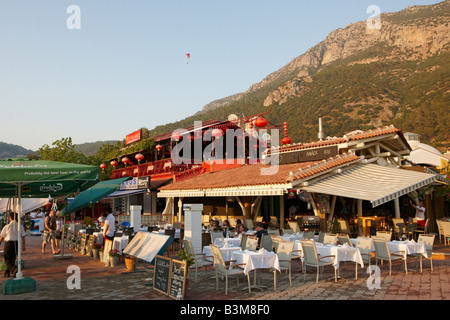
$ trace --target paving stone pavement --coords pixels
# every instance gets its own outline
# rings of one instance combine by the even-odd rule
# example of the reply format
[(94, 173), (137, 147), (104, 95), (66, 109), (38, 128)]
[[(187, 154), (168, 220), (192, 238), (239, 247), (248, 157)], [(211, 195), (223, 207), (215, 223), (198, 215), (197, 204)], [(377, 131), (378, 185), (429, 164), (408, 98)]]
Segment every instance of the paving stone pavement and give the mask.
[[(277, 291), (273, 291), (273, 273), (269, 271), (258, 271), (260, 284), (267, 287), (263, 291), (253, 289), (250, 294), (245, 288), (247, 284), (247, 277), (241, 277), (239, 287), (234, 279), (230, 279), (228, 296), (224, 294), (225, 282), (219, 280), (219, 292), (215, 289), (216, 283), (213, 269), (209, 269), (207, 278), (203, 270), (199, 271), (197, 284), (191, 278), (185, 300), (192, 301), (210, 301), (214, 300), (249, 301), (275, 300), (279, 301), (304, 300), (450, 300), (450, 259), (433, 259), (434, 271), (430, 269), (429, 260), (424, 261), (423, 273), (411, 270), (418, 267), (413, 260), (408, 263), (409, 273), (405, 274), (401, 262), (394, 262), (391, 276), (387, 264), (381, 265), (381, 274), (379, 278), (379, 288), (371, 289), (377, 283), (370, 279), (366, 268), (358, 268), (358, 279), (355, 281), (355, 265), (349, 262), (341, 264), (340, 278), (335, 283), (333, 267), (325, 267), (319, 278), (319, 282), (315, 284), (316, 272), (314, 268), (309, 268), (305, 280), (299, 261), (293, 261), (292, 283), (290, 287), (286, 273), (278, 274)], [(24, 262), (23, 276), (33, 278), (38, 283), (34, 292), (10, 295), (0, 294), (0, 300), (122, 300), (141, 300), (172, 301), (174, 300), (154, 290), (152, 286), (153, 268), (147, 263), (138, 263), (136, 272), (128, 274), (123, 261), (116, 267), (108, 267), (98, 260), (81, 254), (73, 250), (65, 249), (65, 254), (71, 254), (73, 258), (67, 259), (55, 260), (50, 253), (44, 255), (40, 253), (41, 236), (27, 236), (27, 250), (21, 255)], [(67, 283), (73, 273), (67, 270), (71, 266), (79, 267), (81, 278), (81, 289), (69, 289)], [(0, 282), (8, 280), (0, 273)]]

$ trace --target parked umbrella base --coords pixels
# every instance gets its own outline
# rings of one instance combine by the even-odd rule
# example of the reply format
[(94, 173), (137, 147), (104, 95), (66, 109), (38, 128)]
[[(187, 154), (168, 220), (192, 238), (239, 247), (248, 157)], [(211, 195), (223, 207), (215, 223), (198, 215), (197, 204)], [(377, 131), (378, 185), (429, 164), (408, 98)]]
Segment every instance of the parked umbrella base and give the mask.
[(27, 277), (23, 277), (25, 278), (17, 279), (15, 278), (4, 281), (2, 285), (3, 289), (3, 295), (19, 294), (23, 293), (32, 292), (36, 290), (36, 281), (31, 278)]

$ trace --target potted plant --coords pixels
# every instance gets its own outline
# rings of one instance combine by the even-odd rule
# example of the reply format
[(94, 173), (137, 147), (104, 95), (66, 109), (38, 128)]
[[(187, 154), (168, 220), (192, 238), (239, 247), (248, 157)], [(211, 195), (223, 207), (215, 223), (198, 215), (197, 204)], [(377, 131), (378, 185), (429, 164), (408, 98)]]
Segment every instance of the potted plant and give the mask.
[(189, 269), (195, 262), (195, 255), (191, 253), (188, 252), (187, 248), (184, 248), (179, 250), (178, 254), (177, 254), (180, 259), (181, 260), (185, 261), (187, 266), (186, 275), (186, 280), (185, 295), (187, 294), (187, 290), (189, 286)]
[(92, 247), (92, 249), (93, 257), (97, 259), (99, 258), (99, 252), (102, 246), (98, 243), (94, 243)]
[(125, 261), (125, 263), (127, 270), (133, 270), (134, 266), (134, 262), (135, 262), (133, 258), (129, 256), (126, 255), (124, 259)]
[(121, 254), (120, 251), (116, 250), (117, 249), (113, 249), (109, 251), (108, 254), (110, 258), (109, 259), (111, 267), (116, 267), (118, 264), (119, 258)]

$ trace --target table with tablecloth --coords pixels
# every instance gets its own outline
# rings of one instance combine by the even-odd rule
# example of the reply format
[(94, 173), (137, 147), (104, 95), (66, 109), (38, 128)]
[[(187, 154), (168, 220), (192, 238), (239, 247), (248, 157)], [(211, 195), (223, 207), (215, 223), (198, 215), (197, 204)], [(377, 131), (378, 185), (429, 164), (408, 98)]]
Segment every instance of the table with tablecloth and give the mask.
[(129, 240), (129, 236), (124, 236), (120, 237), (114, 237), (112, 249), (113, 249), (117, 250), (121, 252), (125, 249), (127, 245)]
[[(237, 251), (241, 251), (241, 249), (240, 247), (232, 246), (228, 246), (228, 245), (219, 248), (222, 254), (224, 261), (228, 261), (232, 260), (232, 254)], [(210, 246), (204, 246), (203, 248), (203, 252), (206, 257), (212, 257), (210, 258), (206, 258), (206, 260), (213, 261), (213, 255)]]
[(424, 244), (422, 243), (416, 243), (416, 242), (412, 240), (413, 241), (406, 240), (408, 241), (401, 241), (395, 240), (393, 241), (389, 241), (388, 244), (389, 249), (391, 253), (397, 251), (404, 251), (404, 257), (406, 260), (407, 256), (407, 255), (414, 254), (422, 254), (423, 257), (427, 258), (427, 252)]
[(236, 251), (232, 253), (232, 260), (235, 260), (237, 264), (245, 263), (244, 270), (245, 275), (252, 270), (261, 269), (275, 269), (280, 271), (280, 266), (278, 256), (274, 252), (270, 252), (263, 250), (255, 251), (251, 251), (246, 250), (242, 251)]
[(240, 245), (241, 239), (238, 237), (234, 238), (216, 238), (213, 244), (220, 247), (226, 244), (229, 246), (239, 247)]

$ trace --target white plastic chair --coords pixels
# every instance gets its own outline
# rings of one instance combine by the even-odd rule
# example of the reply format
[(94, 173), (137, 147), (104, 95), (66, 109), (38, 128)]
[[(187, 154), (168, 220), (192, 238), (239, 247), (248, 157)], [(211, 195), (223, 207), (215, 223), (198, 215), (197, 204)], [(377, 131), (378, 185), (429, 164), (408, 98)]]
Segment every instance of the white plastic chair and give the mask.
[(214, 244), (216, 239), (224, 238), (223, 233), (224, 232), (217, 232), (215, 231), (210, 233), (211, 237), (211, 244)]
[[(430, 259), (430, 266), (432, 272), (433, 270), (433, 265), (432, 254), (435, 237), (435, 235), (427, 234), (420, 234), (417, 243), (424, 243), (428, 258)], [(411, 253), (410, 256), (417, 258), (420, 260), (420, 272), (422, 272), (422, 263), (423, 255), (420, 253)]]
[[(228, 276), (236, 276), (237, 281), (237, 285), (239, 285), (239, 275), (244, 274), (244, 270), (239, 266), (245, 266), (245, 264), (231, 264), (227, 265), (224, 260), (222, 253), (218, 247), (214, 245), (210, 245), (211, 250), (213, 254), (215, 266), (216, 280), (216, 290), (218, 290), (219, 284), (219, 275), (223, 275), (225, 278), (225, 295), (227, 295), (228, 289)], [(251, 293), (251, 290), (249, 272), (247, 274), (249, 293)]]
[(377, 237), (381, 237), (385, 238), (387, 242), (391, 241), (392, 235), (393, 234), (389, 231), (377, 231), (376, 234)]
[[(294, 242), (290, 241), (283, 241), (279, 243), (278, 248), (276, 254), (278, 255), (279, 261), (280, 271), (285, 271), (288, 273), (290, 286), (292, 286), (291, 271), (292, 252), (294, 246)], [(277, 279), (277, 270), (275, 269), (273, 270), (274, 276), (274, 291), (276, 291)]]
[(359, 250), (364, 263), (367, 263), (370, 267), (371, 265), (372, 249), (373, 243), (373, 239), (369, 237), (358, 237), (357, 240), (356, 248), (360, 249)]
[(188, 254), (192, 254), (194, 258), (194, 264), (190, 266), (190, 268), (195, 269), (195, 278), (194, 282), (197, 282), (197, 277), (198, 269), (200, 268), (204, 268), (205, 270), (205, 275), (207, 278), (207, 269), (209, 266), (213, 266), (213, 262), (209, 259), (206, 258), (212, 258), (212, 256), (207, 256), (203, 253), (195, 253), (191, 241), (187, 240), (183, 240), (183, 248), (185, 248), (186, 249)]
[[(306, 266), (313, 266), (317, 268), (316, 284), (318, 283), (319, 275), (319, 271), (322, 267), (330, 265), (333, 267), (335, 275), (335, 282), (337, 282), (337, 272), (335, 267), (334, 269), (334, 263), (335, 257), (334, 255), (324, 256), (319, 258), (317, 254), (316, 248), (313, 240), (301, 240), (302, 249), (304, 257), (303, 266), (304, 278), (306, 281)], [(331, 262), (322, 260), (328, 258), (332, 258)]]
[(404, 261), (404, 267), (406, 275), (407, 273), (407, 265), (406, 261), (405, 252), (403, 251), (396, 251), (391, 253), (388, 246), (386, 239), (382, 237), (372, 237), (374, 246), (375, 246), (375, 252), (376, 266), (379, 259), (383, 261), (386, 260), (389, 262), (389, 275), (391, 275), (392, 263), (393, 260), (400, 260), (400, 259)]
[(256, 237), (252, 236), (248, 236), (247, 239), (245, 247), (245, 250), (254, 251), (256, 251), (258, 247), (258, 242), (260, 240)]
[(336, 235), (332, 234), (326, 234), (324, 236), (323, 243), (324, 247), (326, 245), (336, 245)]

